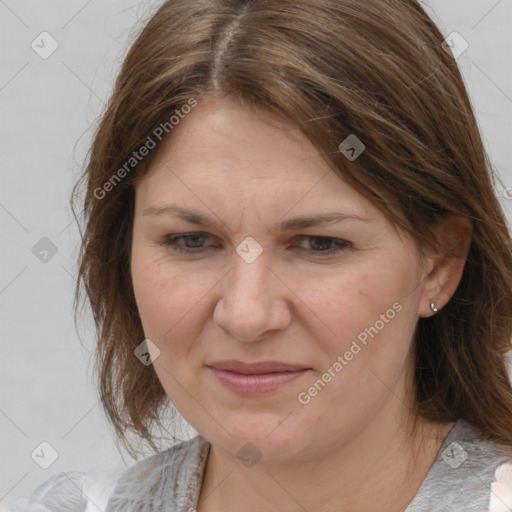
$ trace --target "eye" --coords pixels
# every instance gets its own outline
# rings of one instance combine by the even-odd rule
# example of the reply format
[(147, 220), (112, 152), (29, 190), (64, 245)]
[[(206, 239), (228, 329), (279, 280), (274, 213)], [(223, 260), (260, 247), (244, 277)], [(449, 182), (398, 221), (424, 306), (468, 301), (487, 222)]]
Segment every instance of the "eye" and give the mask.
[[(212, 240), (210, 236), (204, 233), (197, 232), (175, 235), (167, 235), (159, 244), (167, 247), (176, 252), (185, 253), (200, 253), (213, 245), (205, 246), (205, 241)], [(329, 256), (347, 249), (351, 247), (350, 243), (344, 240), (328, 237), (309, 235), (300, 235), (296, 237), (302, 241), (307, 241), (311, 249), (302, 247), (292, 246), (300, 252), (305, 251), (320, 256)], [(180, 241), (185, 243), (183, 245)]]
[[(170, 235), (165, 237), (160, 244), (164, 246), (169, 248), (174, 251), (184, 253), (198, 253), (203, 251), (202, 243), (207, 239), (211, 237), (203, 233), (198, 232), (196, 233), (191, 233), (176, 235)], [(178, 240), (182, 240), (191, 245), (184, 247), (179, 245)]]
[(300, 235), (298, 238), (302, 240), (309, 240), (308, 245), (313, 249), (306, 249), (302, 247), (298, 247), (298, 251), (306, 251), (321, 256), (329, 256), (347, 249), (352, 245), (348, 242), (337, 238), (319, 236), (309, 235)]

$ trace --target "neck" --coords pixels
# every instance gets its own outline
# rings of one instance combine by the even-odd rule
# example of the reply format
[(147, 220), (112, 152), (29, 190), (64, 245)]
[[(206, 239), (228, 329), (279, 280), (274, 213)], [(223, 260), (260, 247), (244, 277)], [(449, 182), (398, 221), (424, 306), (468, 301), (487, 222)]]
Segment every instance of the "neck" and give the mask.
[(339, 510), (346, 512), (374, 512), (376, 502), (381, 509), (397, 512), (405, 510), (420, 486), (437, 456), (444, 440), (455, 423), (436, 424), (419, 418), (414, 430), (396, 422), (396, 415), (388, 412), (377, 417), (354, 437), (315, 459), (279, 465), (267, 465), (259, 463), (249, 469), (241, 461), (215, 446), (211, 446), (199, 499), (198, 512), (257, 512), (273, 511), (294, 512), (301, 510), (320, 512)]

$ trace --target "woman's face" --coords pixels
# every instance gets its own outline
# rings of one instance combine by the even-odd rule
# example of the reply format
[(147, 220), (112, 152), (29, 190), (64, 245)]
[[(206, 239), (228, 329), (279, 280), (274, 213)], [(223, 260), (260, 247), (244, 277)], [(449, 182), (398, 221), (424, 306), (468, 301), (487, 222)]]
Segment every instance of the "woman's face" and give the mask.
[[(375, 206), (338, 177), (299, 130), (280, 118), (256, 113), (228, 100), (214, 104), (199, 103), (173, 130), (149, 172), (137, 186), (131, 267), (136, 299), (145, 334), (160, 352), (154, 359), (154, 367), (166, 393), (191, 426), (212, 443), (235, 456), (263, 457), (269, 464), (314, 458), (349, 443), (365, 429), (390, 429), (401, 412), (409, 414), (406, 395), (412, 388), (412, 337), (419, 316), (429, 316), (429, 299), (423, 285), (427, 273), (412, 242), (399, 235)], [(337, 220), (321, 223), (295, 221), (323, 215), (340, 216)], [(209, 225), (187, 216), (178, 213), (186, 210), (208, 220)]]

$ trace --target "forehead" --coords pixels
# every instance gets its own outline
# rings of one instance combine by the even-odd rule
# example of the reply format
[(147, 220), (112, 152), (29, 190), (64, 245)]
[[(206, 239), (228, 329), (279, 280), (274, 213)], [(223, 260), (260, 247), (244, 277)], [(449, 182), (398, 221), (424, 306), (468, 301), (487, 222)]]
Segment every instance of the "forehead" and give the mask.
[(189, 175), (212, 179), (225, 179), (230, 181), (232, 187), (236, 185), (236, 178), (270, 178), (278, 180), (304, 181), (321, 177), (330, 168), (320, 156), (318, 151), (300, 129), (285, 118), (269, 112), (250, 109), (232, 100), (225, 99), (214, 102), (201, 102), (176, 125), (167, 137), (160, 145), (157, 156), (151, 167), (149, 174), (167, 166)]
[(344, 211), (366, 217), (379, 214), (366, 199), (338, 176), (300, 129), (285, 118), (269, 112), (250, 109), (229, 99), (216, 102), (200, 103), (175, 126), (170, 135), (161, 145), (157, 157), (145, 178), (139, 196), (145, 206), (162, 206), (167, 202), (180, 199), (184, 207), (214, 205), (217, 210), (220, 205), (225, 210), (235, 205), (242, 205), (246, 208), (261, 208), (261, 217), (267, 209), (283, 216), (292, 209), (305, 210), (300, 213), (325, 213), (331, 211)]
[(252, 170), (264, 174), (267, 168), (273, 177), (297, 176), (303, 167), (302, 162), (320, 159), (317, 150), (298, 127), (285, 118), (270, 112), (244, 106), (232, 100), (225, 99), (214, 102), (199, 103), (173, 130), (163, 143), (159, 152), (159, 158), (187, 168), (193, 163), (197, 171), (206, 172), (213, 167), (222, 166), (226, 171), (235, 166), (237, 173), (242, 167), (248, 175)]

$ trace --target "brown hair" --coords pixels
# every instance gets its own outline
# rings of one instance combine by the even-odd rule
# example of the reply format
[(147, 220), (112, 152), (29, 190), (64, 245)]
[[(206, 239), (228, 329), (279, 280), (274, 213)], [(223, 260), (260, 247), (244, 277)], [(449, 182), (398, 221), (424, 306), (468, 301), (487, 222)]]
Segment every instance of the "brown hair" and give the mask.
[[(493, 190), (497, 179), (488, 160), (465, 87), (454, 57), (442, 47), (444, 37), (416, 0), (173, 0), (165, 1), (145, 25), (126, 56), (107, 107), (100, 120), (84, 172), (74, 189), (72, 204), (81, 182), (86, 181), (84, 208), (85, 219), (75, 300), (76, 312), (82, 283), (91, 305), (98, 336), (96, 364), (101, 402), (119, 438), (131, 454), (135, 453), (126, 436), (130, 431), (156, 449), (152, 427), (161, 425), (162, 413), (171, 406), (152, 366), (143, 366), (133, 353), (144, 337), (130, 277), (130, 251), (134, 209), (134, 185), (150, 167), (157, 151), (152, 151), (128, 172), (126, 163), (163, 122), (172, 135), (169, 119), (188, 103), (226, 96), (260, 110), (282, 114), (301, 128), (339, 176), (370, 200), (396, 225), (407, 231), (421, 247), (435, 243), (432, 227), (448, 213), (471, 219), (473, 236), (461, 282), (450, 301), (434, 317), (419, 318), (415, 337), (416, 365), (415, 373), (417, 414), (435, 421), (469, 420), (485, 437), (512, 447), (512, 392), (503, 356), (511, 349), (512, 319), (512, 244), (505, 217)], [(367, 148), (355, 162), (348, 161), (337, 147), (349, 134), (355, 134)]]

